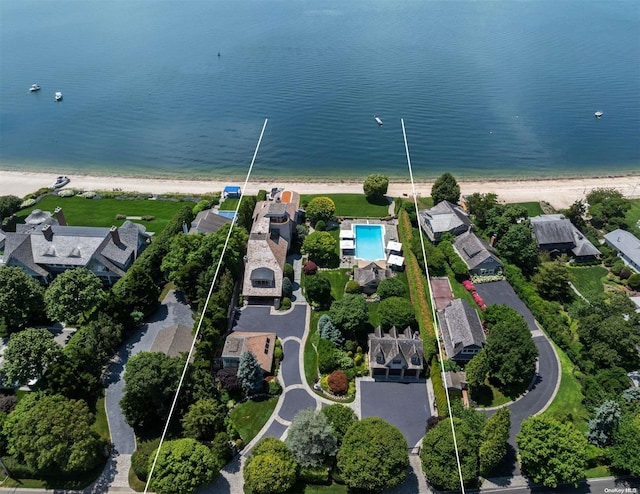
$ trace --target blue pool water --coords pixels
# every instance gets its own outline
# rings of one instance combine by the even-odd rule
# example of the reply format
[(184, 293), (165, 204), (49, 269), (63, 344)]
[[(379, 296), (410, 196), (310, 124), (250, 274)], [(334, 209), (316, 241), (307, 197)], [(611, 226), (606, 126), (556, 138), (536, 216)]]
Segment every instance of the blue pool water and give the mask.
[(235, 219), (235, 211), (218, 211), (218, 214), (221, 216), (232, 219), (232, 220)]
[(356, 258), (374, 261), (380, 259), (385, 259), (385, 254), (383, 242), (383, 225), (354, 225)]

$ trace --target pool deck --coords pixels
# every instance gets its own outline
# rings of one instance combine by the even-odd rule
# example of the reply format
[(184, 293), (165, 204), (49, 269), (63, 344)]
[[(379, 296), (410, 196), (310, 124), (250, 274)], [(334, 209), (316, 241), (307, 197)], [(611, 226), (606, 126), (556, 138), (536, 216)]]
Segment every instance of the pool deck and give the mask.
[[(393, 240), (398, 241), (397, 224), (397, 219), (387, 220), (382, 220), (369, 218), (357, 219), (353, 219), (343, 220), (340, 226), (340, 230), (352, 230), (352, 226), (357, 224), (362, 225), (381, 225), (385, 226), (384, 231), (383, 246), (385, 249), (385, 255), (387, 254), (386, 249), (388, 242)], [(345, 255), (341, 253), (340, 258), (340, 268), (350, 268), (358, 264), (358, 259), (353, 255)]]

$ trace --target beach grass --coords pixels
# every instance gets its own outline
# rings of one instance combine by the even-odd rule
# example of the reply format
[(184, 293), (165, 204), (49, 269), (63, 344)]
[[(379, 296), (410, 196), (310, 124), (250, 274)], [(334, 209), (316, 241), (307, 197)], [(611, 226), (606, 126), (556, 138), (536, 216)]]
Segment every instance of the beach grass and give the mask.
[(235, 407), (230, 414), (233, 424), (245, 443), (248, 444), (258, 433), (267, 422), (274, 410), (278, 401), (277, 396), (272, 398), (256, 400), (249, 400)]
[(578, 291), (586, 298), (590, 300), (596, 298), (604, 293), (604, 289), (603, 280), (606, 276), (608, 272), (607, 269), (601, 266), (592, 266), (588, 267), (573, 267), (569, 268), (569, 272), (572, 282)]
[[(147, 231), (158, 233), (162, 231), (172, 217), (186, 204), (193, 203), (155, 200), (121, 200), (104, 198), (99, 200), (76, 197), (63, 198), (56, 196), (45, 196), (34, 206), (21, 210), (16, 216), (22, 221), (35, 209), (52, 212), (58, 207), (62, 207), (67, 223), (71, 226), (106, 227), (121, 226), (126, 219), (116, 219), (117, 214), (133, 217), (130, 221), (142, 224), (146, 227)], [(149, 221), (139, 219), (146, 216), (155, 218)]]
[(354, 218), (364, 218), (369, 217), (380, 218), (388, 216), (388, 203), (376, 204), (368, 202), (363, 193), (353, 194), (325, 194), (301, 195), (301, 204), (306, 204), (316, 197), (329, 197), (335, 202), (335, 216)]

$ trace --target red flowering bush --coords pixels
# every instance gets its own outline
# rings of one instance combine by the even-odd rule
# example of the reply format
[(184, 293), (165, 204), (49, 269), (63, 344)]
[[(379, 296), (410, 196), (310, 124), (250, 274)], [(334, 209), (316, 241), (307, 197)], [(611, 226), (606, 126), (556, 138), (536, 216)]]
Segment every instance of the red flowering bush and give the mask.
[(334, 394), (340, 395), (345, 394), (348, 390), (349, 385), (347, 376), (344, 372), (340, 370), (336, 370), (329, 375), (327, 379), (327, 383), (329, 387)]

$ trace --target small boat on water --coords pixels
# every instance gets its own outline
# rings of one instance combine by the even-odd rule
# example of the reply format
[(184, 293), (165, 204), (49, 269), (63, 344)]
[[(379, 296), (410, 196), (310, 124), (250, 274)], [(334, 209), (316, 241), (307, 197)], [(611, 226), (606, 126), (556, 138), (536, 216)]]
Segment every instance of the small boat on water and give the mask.
[(63, 99), (62, 94), (61, 92), (56, 92), (54, 96), (55, 101), (61, 101)]
[(374, 119), (379, 126), (382, 126), (383, 124), (383, 123), (379, 116), (375, 115), (374, 114)]
[(602, 117), (603, 116), (603, 112), (601, 111), (596, 111), (594, 114), (595, 118), (599, 118), (598, 119)]
[(29, 87), (29, 92), (35, 92), (40, 90), (42, 88), (37, 84), (32, 84), (30, 88)]

